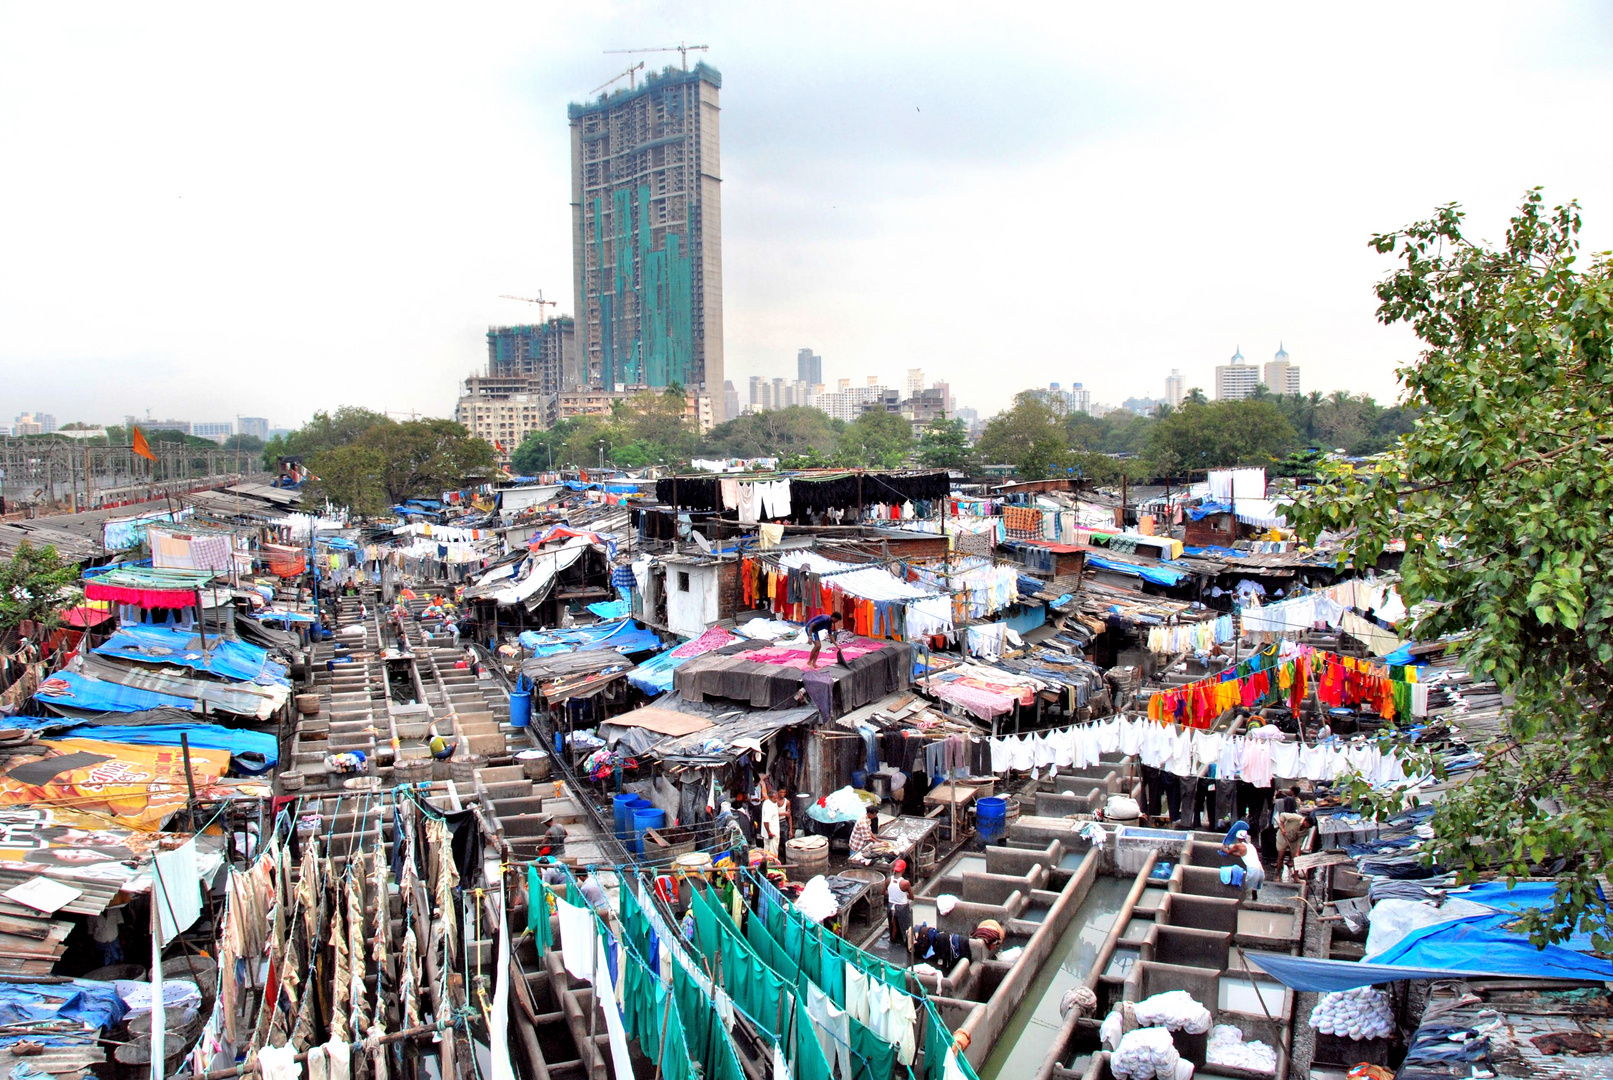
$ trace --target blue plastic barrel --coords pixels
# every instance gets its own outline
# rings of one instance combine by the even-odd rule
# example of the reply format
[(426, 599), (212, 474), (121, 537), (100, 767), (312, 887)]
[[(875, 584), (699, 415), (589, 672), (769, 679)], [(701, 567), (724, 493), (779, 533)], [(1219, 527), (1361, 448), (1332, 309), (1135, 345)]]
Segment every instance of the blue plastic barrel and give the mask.
[(524, 728), (529, 726), (531, 717), (531, 695), (529, 691), (515, 690), (509, 694), (510, 722), (515, 728)]
[(987, 797), (978, 800), (976, 805), (977, 817), (977, 830), (983, 842), (990, 843), (1001, 840), (1006, 835), (1006, 815), (1007, 807), (1006, 800), (1001, 797)]
[(634, 793), (619, 793), (613, 796), (613, 819), (615, 835), (618, 840), (627, 840), (632, 821), (633, 810), (648, 808), (651, 804), (641, 796)]
[(630, 831), (630, 847), (635, 854), (643, 854), (643, 840), (644, 832), (647, 828), (662, 829), (665, 825), (666, 816), (665, 811), (646, 804), (645, 808), (635, 808), (632, 813), (632, 821)]

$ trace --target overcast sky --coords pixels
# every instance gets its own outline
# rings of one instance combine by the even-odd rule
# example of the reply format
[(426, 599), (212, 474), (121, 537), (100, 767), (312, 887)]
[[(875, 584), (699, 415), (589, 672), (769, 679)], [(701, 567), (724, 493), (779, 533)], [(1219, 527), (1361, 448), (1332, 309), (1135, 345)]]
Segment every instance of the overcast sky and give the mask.
[(1481, 4), (1443, 5), (525, 3), (453, 5), (0, 4), (0, 421), (36, 408), (66, 420), (116, 421), (128, 412), (203, 421), (260, 414), (283, 426), (344, 403), (449, 416), (460, 379), (484, 363), (486, 325), (529, 320), (536, 309), (498, 296), (544, 294), (572, 312), (567, 106), (628, 65), (603, 50), (694, 41), (721, 72), (725, 338), (729, 379), (794, 374), (795, 350), (808, 345), (823, 355), (825, 378), (880, 376), (897, 385), (908, 366), (951, 382), (956, 400), (990, 414), (1027, 386), (1082, 380), (1101, 402), (1161, 393), (1171, 367), (1204, 388), (1235, 347), (1260, 362), (1284, 342), (1308, 389), (1348, 389), (1395, 397), (1394, 368), (1416, 354), (1409, 334), (1376, 325), (1371, 285), (1389, 266), (1365, 241), (1451, 200), (1467, 205), (1473, 233), (1500, 239), (1507, 213), (1531, 184), (1584, 203), (1590, 247), (1613, 248), (1613, 9), (1607, 4)]

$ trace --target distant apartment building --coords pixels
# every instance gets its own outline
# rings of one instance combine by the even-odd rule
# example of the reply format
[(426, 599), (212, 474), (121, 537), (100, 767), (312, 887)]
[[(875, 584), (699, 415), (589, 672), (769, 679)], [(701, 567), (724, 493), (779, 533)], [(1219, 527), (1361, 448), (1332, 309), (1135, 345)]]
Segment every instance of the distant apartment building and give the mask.
[(910, 399), (918, 397), (925, 388), (923, 368), (908, 368), (904, 385), (905, 398)]
[(190, 434), (197, 437), (211, 439), (216, 442), (222, 443), (234, 434), (234, 427), (233, 422), (203, 422), (193, 424)]
[(12, 433), (19, 436), (43, 434), (42, 426), (33, 413), (24, 413), (17, 416), (12, 427)]
[(1228, 363), (1215, 368), (1215, 400), (1241, 400), (1250, 397), (1260, 383), (1260, 372), (1257, 366), (1247, 363), (1239, 348)]
[[(660, 389), (640, 386), (615, 391), (589, 386), (572, 391), (564, 391), (552, 398), (548, 423), (551, 425), (559, 420), (590, 416), (601, 417), (609, 416), (618, 402), (627, 401), (638, 394)], [(687, 394), (684, 415), (685, 420), (701, 434), (708, 432), (715, 424), (712, 396), (702, 394)]]
[(1179, 408), (1186, 395), (1186, 381), (1179, 369), (1172, 369), (1165, 381), (1165, 389), (1163, 403), (1168, 405), (1173, 409)]
[(169, 419), (158, 420), (129, 417), (128, 424), (139, 427), (141, 431), (146, 433), (158, 431), (172, 431), (188, 435), (192, 433), (192, 423), (188, 421)]
[(251, 436), (268, 441), (270, 429), (270, 424), (267, 418), (257, 417), (238, 417), (238, 423), (239, 433), (244, 436)]
[(900, 403), (900, 390), (884, 387), (876, 376), (869, 376), (865, 386), (853, 387), (849, 379), (838, 379), (836, 391), (815, 394), (810, 401), (811, 406), (820, 409), (832, 418), (850, 422), (855, 420), (865, 411), (874, 407), (898, 412)]
[(1030, 391), (1033, 396), (1047, 405), (1056, 415), (1063, 416), (1078, 412), (1091, 414), (1092, 409), (1091, 392), (1078, 382), (1073, 383), (1067, 388), (1062, 387), (1060, 383), (1054, 382), (1046, 388), (1037, 388)]
[(953, 411), (953, 417), (966, 423), (970, 439), (978, 437), (982, 428), (982, 424), (978, 410), (971, 407), (960, 407)]
[(506, 459), (532, 431), (546, 430), (551, 424), (555, 394), (542, 391), (542, 378), (534, 375), (489, 375), (471, 375), (465, 380), (464, 392), (456, 404), (455, 419), (472, 435), (504, 450), (500, 457)]
[(920, 390), (899, 403), (899, 414), (911, 422), (914, 437), (920, 436), (927, 427), (937, 419), (950, 418), (948, 388), (942, 383), (934, 387)]
[(1300, 368), (1290, 362), (1289, 356), (1280, 341), (1279, 349), (1272, 360), (1264, 364), (1262, 382), (1271, 393), (1297, 395), (1301, 393)]
[(570, 316), (553, 316), (544, 323), (490, 327), (487, 332), (489, 376), (530, 376), (538, 381), (540, 392), (553, 393), (588, 385), (587, 375), (579, 361), (575, 322)]
[(633, 385), (663, 387), (676, 382), (693, 394), (721, 394), (724, 386), (722, 288), (719, 72), (702, 62), (687, 71), (667, 68), (640, 83), (567, 108), (571, 129), (573, 246), (578, 351), (590, 384), (612, 390)]
[(724, 380), (723, 411), (722, 422), (726, 422), (734, 419), (740, 415), (741, 410), (738, 393), (732, 380)]
[(798, 349), (797, 364), (797, 379), (805, 383), (810, 387), (821, 385), (823, 381), (822, 372), (822, 358), (807, 348)]

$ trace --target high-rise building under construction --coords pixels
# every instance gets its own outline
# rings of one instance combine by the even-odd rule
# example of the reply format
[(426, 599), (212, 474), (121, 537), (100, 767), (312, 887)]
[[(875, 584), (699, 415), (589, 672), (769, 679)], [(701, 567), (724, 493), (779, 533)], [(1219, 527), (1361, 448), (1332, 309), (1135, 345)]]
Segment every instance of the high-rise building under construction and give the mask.
[(720, 72), (702, 63), (689, 70), (670, 68), (647, 77), (642, 84), (569, 107), (572, 142), (572, 200), (574, 268), (578, 348), (592, 382), (603, 387), (682, 384), (692, 392), (722, 394), (724, 386), (723, 360), (719, 124)]

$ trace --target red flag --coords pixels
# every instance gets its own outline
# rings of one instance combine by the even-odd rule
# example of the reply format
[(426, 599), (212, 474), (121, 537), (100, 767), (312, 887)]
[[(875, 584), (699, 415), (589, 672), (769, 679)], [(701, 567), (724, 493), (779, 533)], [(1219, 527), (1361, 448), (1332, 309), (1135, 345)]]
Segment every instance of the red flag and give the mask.
[(506, 450), (502, 442), (495, 440), (493, 445), (500, 454), (506, 453)]
[(143, 433), (137, 427), (131, 426), (132, 438), (132, 450), (133, 454), (143, 457), (155, 463), (157, 458)]

